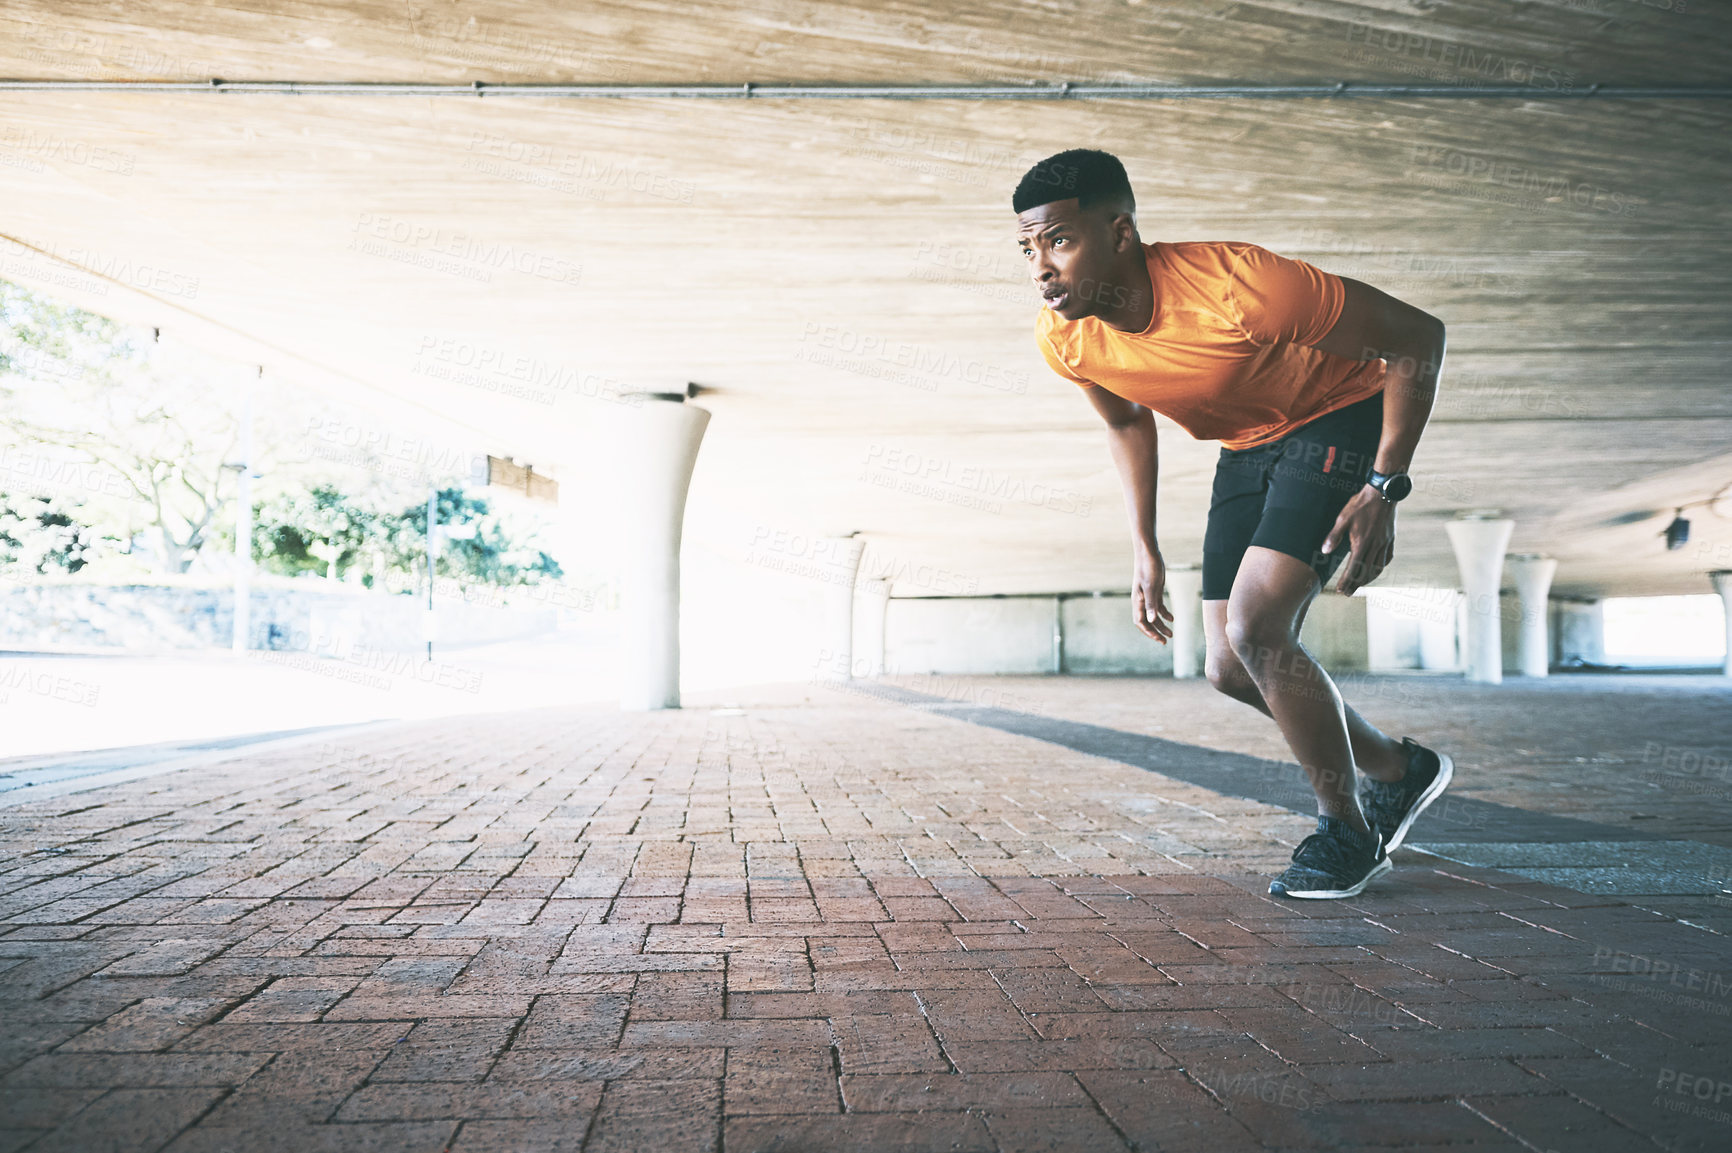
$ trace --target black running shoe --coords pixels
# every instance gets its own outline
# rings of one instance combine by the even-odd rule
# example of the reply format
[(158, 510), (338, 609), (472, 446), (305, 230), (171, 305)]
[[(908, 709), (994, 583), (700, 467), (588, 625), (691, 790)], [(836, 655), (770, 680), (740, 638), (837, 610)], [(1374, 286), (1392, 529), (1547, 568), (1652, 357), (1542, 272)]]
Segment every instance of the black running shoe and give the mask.
[(1360, 833), (1342, 819), (1319, 816), (1316, 832), (1303, 839), (1292, 854), (1293, 863), (1269, 884), (1270, 894), (1298, 898), (1329, 899), (1350, 897), (1359, 894), (1370, 880), (1393, 867), (1375, 831), (1368, 836)]
[(1440, 754), (1407, 738), (1403, 738), (1407, 767), (1405, 776), (1398, 782), (1383, 782), (1368, 778), (1361, 786), (1359, 800), (1368, 822), (1383, 838), (1386, 851), (1392, 851), (1400, 846), (1421, 813), (1448, 787), (1453, 775), (1453, 762), (1449, 756)]

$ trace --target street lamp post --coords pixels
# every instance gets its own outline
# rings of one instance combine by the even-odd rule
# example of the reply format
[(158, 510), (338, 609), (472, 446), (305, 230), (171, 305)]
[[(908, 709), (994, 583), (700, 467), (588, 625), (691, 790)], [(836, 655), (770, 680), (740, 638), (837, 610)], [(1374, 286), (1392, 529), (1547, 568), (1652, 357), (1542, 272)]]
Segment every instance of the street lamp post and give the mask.
[(263, 369), (260, 365), (256, 371), (247, 375), (242, 382), (241, 452), (237, 470), (238, 474), (235, 546), (235, 568), (232, 650), (239, 654), (250, 649), (250, 587), (253, 570), (251, 547), (254, 528), (254, 513), (252, 495), (252, 482), (255, 478), (253, 452), (253, 428), (255, 381), (262, 376)]
[(428, 662), (433, 660), (434, 626), (434, 588), (437, 541), (437, 510), (438, 490), (436, 485), (430, 489), (427, 505), (426, 559), (427, 577), (427, 597), (423, 628), (426, 645), (426, 655)]

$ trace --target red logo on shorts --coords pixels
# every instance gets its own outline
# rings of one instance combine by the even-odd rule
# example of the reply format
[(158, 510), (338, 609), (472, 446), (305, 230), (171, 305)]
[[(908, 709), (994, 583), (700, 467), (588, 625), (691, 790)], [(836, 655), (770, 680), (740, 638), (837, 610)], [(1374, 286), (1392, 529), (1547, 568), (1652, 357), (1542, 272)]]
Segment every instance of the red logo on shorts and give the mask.
[(1336, 452), (1335, 446), (1329, 446), (1324, 464), (1322, 468), (1322, 472), (1327, 473), (1330, 471)]

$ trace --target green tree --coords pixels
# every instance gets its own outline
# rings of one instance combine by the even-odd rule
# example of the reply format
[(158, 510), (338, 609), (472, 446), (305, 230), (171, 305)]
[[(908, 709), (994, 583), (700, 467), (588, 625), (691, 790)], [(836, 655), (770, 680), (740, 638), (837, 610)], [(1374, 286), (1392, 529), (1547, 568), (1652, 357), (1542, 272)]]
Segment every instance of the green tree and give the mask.
[(88, 489), (104, 493), (113, 518), (125, 524), (128, 538), (143, 532), (156, 569), (165, 573), (184, 573), (208, 539), (235, 487), (234, 456), (239, 425), (226, 398), (212, 398), (213, 386), (191, 363), (176, 363), (161, 354), (152, 334), (53, 300), (0, 280), (0, 432), (12, 443), (38, 449), (52, 486), (63, 472), (79, 478)]
[[(373, 587), (385, 576), (395, 576), (394, 586), (407, 589), (424, 575), (427, 519), (425, 501), (390, 511), (379, 509), (328, 484), (305, 490), (293, 490), (274, 496), (259, 508), (254, 543), (255, 560), (265, 569), (292, 576), (313, 571), (334, 580), (358, 569), (363, 583)], [(563, 575), (559, 564), (491, 510), (487, 500), (468, 496), (458, 487), (439, 489), (436, 514), (442, 531), (436, 575), (470, 583), (509, 586), (558, 579)]]
[[(464, 582), (506, 586), (534, 584), (560, 578), (564, 573), (555, 559), (519, 536), (491, 509), (487, 499), (472, 497), (455, 487), (437, 490), (437, 520), (442, 529), (455, 526), (459, 534), (448, 534), (439, 546), (436, 573)], [(398, 524), (413, 538), (412, 555), (424, 557), (427, 504), (421, 503), (404, 511)]]
[(312, 571), (334, 580), (370, 552), (381, 552), (380, 518), (331, 485), (318, 485), (311, 489), (283, 492), (261, 505), (256, 514), (253, 548), (255, 561), (268, 570), (291, 576)]
[(77, 505), (71, 502), (31, 495), (19, 495), (0, 492), (0, 571), (40, 574), (74, 574), (86, 566), (103, 543), (116, 543), (76, 517)]

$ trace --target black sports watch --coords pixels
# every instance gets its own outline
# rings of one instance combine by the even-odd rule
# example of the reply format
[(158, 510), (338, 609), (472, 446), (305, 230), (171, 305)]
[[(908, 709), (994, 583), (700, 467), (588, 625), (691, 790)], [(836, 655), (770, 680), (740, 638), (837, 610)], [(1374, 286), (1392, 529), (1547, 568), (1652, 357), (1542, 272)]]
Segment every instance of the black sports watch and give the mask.
[(1407, 497), (1412, 492), (1412, 480), (1406, 472), (1399, 472), (1392, 474), (1384, 474), (1372, 469), (1367, 478), (1367, 483), (1378, 491), (1383, 500), (1389, 503), (1396, 503)]

